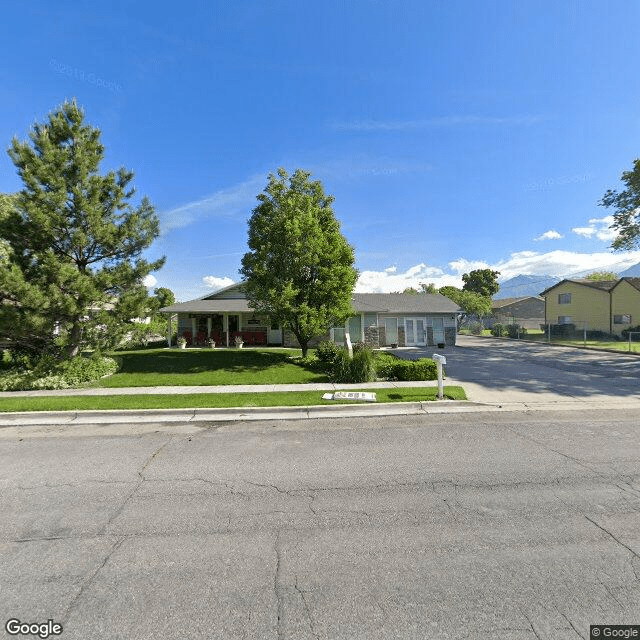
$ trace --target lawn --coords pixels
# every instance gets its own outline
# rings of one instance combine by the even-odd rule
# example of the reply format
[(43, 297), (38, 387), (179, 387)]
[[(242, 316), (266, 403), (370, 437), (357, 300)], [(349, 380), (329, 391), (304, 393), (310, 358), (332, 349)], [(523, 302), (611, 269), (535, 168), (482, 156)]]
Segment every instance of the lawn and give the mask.
[[(51, 396), (8, 398), (0, 398), (0, 412), (53, 411), (145, 409), (215, 408), (252, 407), (300, 406), (350, 404), (354, 401), (331, 401), (322, 399), (323, 391), (303, 391), (296, 392), (175, 394), (175, 395), (146, 394), (101, 396)], [(376, 393), (378, 402), (403, 402), (436, 401), (437, 387), (417, 387), (378, 389), (367, 389), (365, 385), (360, 391), (371, 391)], [(444, 386), (445, 398), (456, 400), (466, 400), (466, 395), (461, 386)]]
[(114, 388), (121, 387), (156, 386), (184, 386), (299, 383), (326, 382), (328, 377), (303, 365), (292, 362), (290, 356), (301, 355), (300, 349), (154, 349), (137, 351), (117, 352), (109, 354), (120, 362), (120, 369), (116, 374), (101, 380), (93, 386)]

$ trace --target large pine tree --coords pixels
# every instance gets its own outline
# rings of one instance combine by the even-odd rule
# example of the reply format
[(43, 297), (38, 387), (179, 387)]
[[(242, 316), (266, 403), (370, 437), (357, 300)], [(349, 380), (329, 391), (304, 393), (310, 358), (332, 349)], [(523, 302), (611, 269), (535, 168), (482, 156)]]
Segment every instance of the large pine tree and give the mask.
[(85, 123), (84, 113), (74, 101), (67, 101), (49, 115), (46, 122), (33, 125), (28, 141), (13, 140), (8, 152), (23, 182), (23, 189), (5, 204), (12, 204), (0, 219), (0, 237), (7, 241), (9, 249), (0, 265), (0, 335), (22, 349), (36, 353), (53, 353), (66, 357), (77, 355), (83, 347), (93, 348), (112, 343), (131, 319), (145, 314), (148, 301), (143, 278), (163, 265), (164, 257), (151, 263), (140, 256), (159, 234), (159, 221), (147, 197), (135, 208), (130, 202), (134, 194), (131, 184), (133, 173), (123, 168), (101, 175), (98, 170), (104, 155), (100, 129)]

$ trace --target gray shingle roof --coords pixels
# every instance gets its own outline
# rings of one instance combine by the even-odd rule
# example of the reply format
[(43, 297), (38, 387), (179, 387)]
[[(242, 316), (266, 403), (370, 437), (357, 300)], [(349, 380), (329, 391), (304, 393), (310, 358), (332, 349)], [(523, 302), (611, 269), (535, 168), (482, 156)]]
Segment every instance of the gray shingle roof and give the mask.
[(354, 293), (352, 297), (352, 303), (355, 311), (362, 313), (371, 312), (408, 313), (456, 313), (461, 311), (460, 307), (448, 298), (439, 294), (397, 294), (375, 293)]
[[(352, 297), (352, 304), (355, 311), (359, 313), (376, 312), (403, 313), (416, 313), (420, 314), (431, 313), (456, 313), (461, 311), (457, 304), (444, 296), (437, 294), (416, 294), (355, 293)], [(207, 297), (181, 303), (177, 303), (163, 308), (159, 311), (165, 313), (199, 313), (252, 312), (246, 299), (213, 298), (210, 293)]]

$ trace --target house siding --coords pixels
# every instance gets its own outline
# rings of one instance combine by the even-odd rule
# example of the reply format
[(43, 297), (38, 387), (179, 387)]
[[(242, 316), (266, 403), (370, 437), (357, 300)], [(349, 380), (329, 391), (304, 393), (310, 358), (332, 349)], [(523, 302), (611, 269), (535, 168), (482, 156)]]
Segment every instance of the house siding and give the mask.
[[(622, 280), (612, 291), (612, 300), (611, 304), (612, 320), (612, 326), (613, 332), (619, 335), (625, 329), (631, 326), (635, 326), (640, 324), (640, 291), (626, 281)], [(631, 315), (631, 323), (617, 324), (613, 322), (615, 315)]]
[(491, 317), (486, 320), (484, 324), (487, 328), (491, 328), (495, 323), (510, 324), (514, 323), (519, 325), (528, 329), (538, 329), (540, 324), (545, 322), (545, 303), (543, 299), (537, 299), (532, 297), (494, 308)]
[[(585, 327), (589, 330), (597, 330), (607, 332), (611, 332), (610, 313), (610, 308), (609, 304), (610, 298), (608, 291), (573, 282), (564, 282), (546, 293), (545, 318), (545, 323), (558, 324), (558, 316), (571, 316), (571, 321), (579, 330)], [(558, 304), (558, 296), (562, 294), (571, 294), (571, 302), (567, 304)]]

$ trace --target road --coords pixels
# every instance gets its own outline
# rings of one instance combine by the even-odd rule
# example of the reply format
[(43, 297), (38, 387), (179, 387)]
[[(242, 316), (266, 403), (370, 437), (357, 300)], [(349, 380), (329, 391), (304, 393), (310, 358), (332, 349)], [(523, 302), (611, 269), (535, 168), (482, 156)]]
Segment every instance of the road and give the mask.
[(63, 624), (63, 639), (312, 639), (465, 638), (559, 640), (589, 637), (589, 623), (640, 624), (640, 445), (638, 411), (590, 411), (586, 412), (504, 412), (260, 423), (106, 425), (0, 428), (0, 609), (3, 619)]

